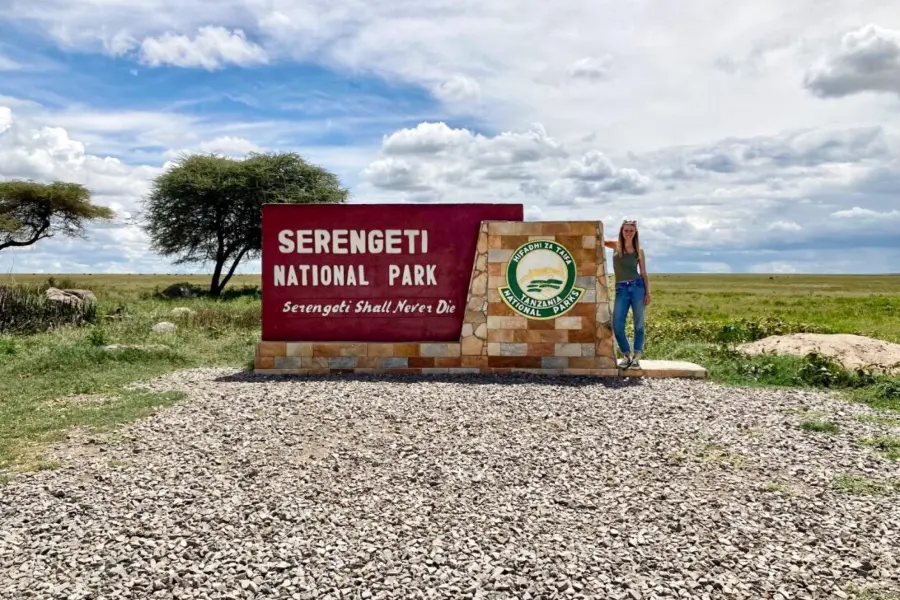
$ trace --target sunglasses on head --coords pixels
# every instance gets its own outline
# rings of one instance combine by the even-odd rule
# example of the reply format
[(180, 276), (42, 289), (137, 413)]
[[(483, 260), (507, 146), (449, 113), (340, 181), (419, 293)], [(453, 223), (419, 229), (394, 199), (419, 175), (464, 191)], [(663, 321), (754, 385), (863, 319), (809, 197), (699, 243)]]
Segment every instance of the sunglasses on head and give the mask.
[(623, 220), (623, 225), (636, 225), (638, 221), (634, 220)]

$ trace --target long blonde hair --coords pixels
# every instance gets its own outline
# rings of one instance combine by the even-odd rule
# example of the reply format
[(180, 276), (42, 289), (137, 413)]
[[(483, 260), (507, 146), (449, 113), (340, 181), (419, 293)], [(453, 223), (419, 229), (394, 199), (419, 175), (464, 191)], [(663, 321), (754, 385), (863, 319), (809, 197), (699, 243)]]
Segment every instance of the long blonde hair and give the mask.
[(620, 258), (624, 255), (625, 250), (624, 227), (627, 225), (633, 225), (635, 229), (635, 234), (633, 240), (634, 251), (640, 258), (640, 248), (639, 233), (636, 220), (623, 220), (622, 224), (619, 229), (616, 252), (616, 256)]

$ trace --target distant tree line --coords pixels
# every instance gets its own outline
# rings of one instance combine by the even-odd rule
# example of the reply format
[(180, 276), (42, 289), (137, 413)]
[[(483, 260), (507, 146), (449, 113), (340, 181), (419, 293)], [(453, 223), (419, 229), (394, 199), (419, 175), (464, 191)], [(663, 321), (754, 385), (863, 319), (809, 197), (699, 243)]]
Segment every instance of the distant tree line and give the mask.
[[(295, 153), (252, 153), (242, 160), (214, 155), (183, 156), (153, 181), (150, 194), (144, 200), (145, 218), (143, 227), (151, 239), (151, 249), (167, 257), (175, 257), (174, 264), (210, 263), (213, 267), (209, 291), (214, 298), (220, 296), (242, 260), (259, 257), (262, 245), (261, 228), (262, 205), (266, 203), (345, 203), (350, 192), (342, 186), (337, 176), (321, 167), (311, 164)], [(111, 209), (91, 203), (91, 192), (82, 185), (57, 181), (48, 184), (17, 180), (0, 183), (0, 251), (14, 247), (24, 247), (55, 236), (84, 237), (85, 226), (91, 222), (111, 220), (115, 215)]]

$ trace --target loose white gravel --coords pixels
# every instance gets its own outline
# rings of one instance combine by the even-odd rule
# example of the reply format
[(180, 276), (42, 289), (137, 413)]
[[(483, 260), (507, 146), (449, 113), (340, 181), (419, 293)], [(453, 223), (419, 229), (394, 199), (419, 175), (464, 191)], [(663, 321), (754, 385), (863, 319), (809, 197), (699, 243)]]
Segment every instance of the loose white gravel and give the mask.
[[(725, 388), (702, 380), (594, 380), (523, 376), (273, 378), (206, 369), (168, 375), (148, 385), (155, 390), (185, 390), (188, 399), (105, 437), (77, 433), (49, 453), (64, 464), (58, 469), (15, 476), (0, 488), (0, 599), (366, 598), (695, 598), (796, 599), (852, 597), (851, 586), (900, 592), (900, 486), (900, 465), (856, 441), (890, 429), (855, 418), (873, 411), (821, 393), (791, 390)], [(860, 495), (832, 485), (837, 477), (864, 476), (883, 485), (881, 494)], [(837, 435), (803, 431), (804, 410), (818, 411), (842, 427)]]

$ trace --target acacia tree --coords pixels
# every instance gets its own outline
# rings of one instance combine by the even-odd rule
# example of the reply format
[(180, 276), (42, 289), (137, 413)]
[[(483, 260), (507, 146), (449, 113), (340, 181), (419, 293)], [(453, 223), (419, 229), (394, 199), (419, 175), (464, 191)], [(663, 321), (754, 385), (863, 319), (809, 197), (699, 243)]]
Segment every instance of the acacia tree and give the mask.
[(145, 228), (151, 239), (153, 249), (164, 256), (178, 256), (174, 264), (199, 263), (212, 263), (214, 268), (209, 290), (213, 297), (219, 296), (242, 260), (259, 256), (262, 244), (261, 221), (263, 203), (341, 203), (347, 200), (349, 192), (341, 186), (337, 176), (320, 167), (309, 163), (295, 153), (252, 153), (242, 160), (213, 155), (193, 155), (179, 158), (174, 166), (156, 178), (145, 204), (147, 219)]
[(12, 247), (23, 247), (32, 245), (40, 240), (59, 235), (71, 237), (85, 237), (85, 224), (92, 221), (113, 219), (114, 214), (111, 209), (91, 203), (91, 192), (80, 184), (57, 181), (47, 184), (30, 181), (14, 180), (0, 183), (0, 250)]

